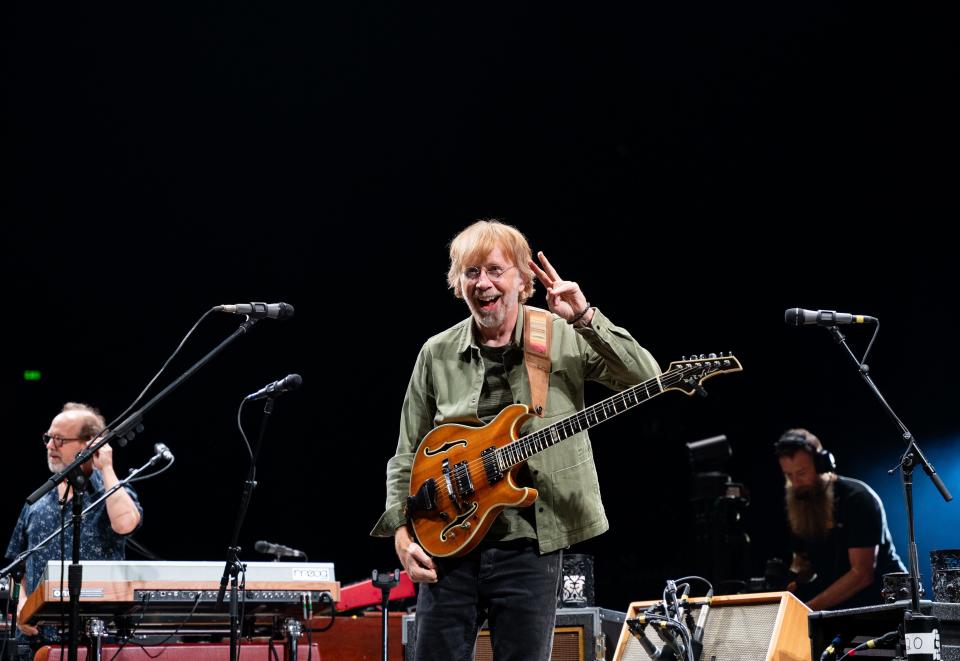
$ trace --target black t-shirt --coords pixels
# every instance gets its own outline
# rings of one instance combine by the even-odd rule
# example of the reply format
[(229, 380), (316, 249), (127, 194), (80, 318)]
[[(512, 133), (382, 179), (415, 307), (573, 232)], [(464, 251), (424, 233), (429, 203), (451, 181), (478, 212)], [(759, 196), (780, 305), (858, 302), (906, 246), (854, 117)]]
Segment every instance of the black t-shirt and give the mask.
[(798, 586), (797, 595), (804, 600), (808, 600), (818, 594), (850, 569), (848, 549), (879, 546), (873, 584), (845, 602), (831, 608), (837, 609), (881, 603), (882, 575), (891, 572), (904, 572), (905, 568), (896, 552), (887, 524), (885, 513), (881, 500), (869, 486), (859, 480), (838, 476), (834, 486), (835, 507), (834, 512), (834, 526), (824, 540), (814, 541), (792, 538), (793, 550), (807, 555), (817, 575), (817, 579), (809, 584)]

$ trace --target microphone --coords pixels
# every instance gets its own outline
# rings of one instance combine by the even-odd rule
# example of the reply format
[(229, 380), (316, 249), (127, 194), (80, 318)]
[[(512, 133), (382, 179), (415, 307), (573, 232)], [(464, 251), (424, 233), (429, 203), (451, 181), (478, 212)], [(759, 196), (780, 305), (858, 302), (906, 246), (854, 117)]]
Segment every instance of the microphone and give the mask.
[(213, 310), (234, 314), (243, 314), (255, 319), (269, 318), (272, 319), (286, 319), (293, 316), (294, 312), (294, 307), (286, 303), (272, 303), (254, 302), (247, 304), (223, 305), (216, 306)]
[(171, 462), (174, 460), (174, 456), (167, 446), (164, 444), (159, 442), (154, 444), (154, 448), (155, 454), (161, 457), (166, 461)]
[(262, 540), (255, 542), (254, 547), (257, 552), (275, 555), (279, 557), (301, 557), (306, 558), (306, 554), (302, 551), (278, 544), (275, 544)]
[(705, 627), (713, 596), (713, 590), (711, 586), (707, 592), (705, 600), (700, 610), (698, 619), (696, 623), (694, 631), (692, 635), (691, 647), (695, 658), (699, 658), (702, 652)]
[(832, 326), (852, 324), (877, 323), (877, 318), (871, 316), (840, 313), (830, 310), (808, 310), (800, 308), (790, 308), (785, 311), (784, 319), (786, 324), (792, 326), (812, 325), (825, 326)]
[(245, 401), (252, 401), (270, 397), (274, 397), (286, 392), (294, 390), (301, 385), (302, 379), (299, 374), (291, 374), (277, 381), (276, 381), (245, 397)]

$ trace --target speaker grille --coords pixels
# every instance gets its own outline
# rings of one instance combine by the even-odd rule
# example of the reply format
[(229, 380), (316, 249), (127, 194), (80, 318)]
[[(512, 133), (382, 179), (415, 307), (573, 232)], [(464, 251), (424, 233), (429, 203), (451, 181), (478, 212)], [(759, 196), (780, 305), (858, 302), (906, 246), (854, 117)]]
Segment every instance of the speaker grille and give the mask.
[[(767, 657), (775, 626), (780, 603), (728, 606), (719, 608), (713, 607), (709, 612), (704, 634), (704, 649), (701, 659), (709, 661), (714, 658), (718, 661), (764, 661)], [(630, 636), (619, 661), (650, 661), (648, 657), (635, 637)], [(648, 627), (646, 631), (648, 638), (659, 647), (662, 643), (652, 628)], [(697, 617), (700, 608), (694, 608), (694, 621)]]
[[(554, 632), (553, 647), (551, 655), (551, 661), (584, 661), (584, 632), (583, 627), (557, 627)], [(493, 661), (492, 645), (489, 630), (483, 629), (478, 635), (475, 658), (476, 661)]]

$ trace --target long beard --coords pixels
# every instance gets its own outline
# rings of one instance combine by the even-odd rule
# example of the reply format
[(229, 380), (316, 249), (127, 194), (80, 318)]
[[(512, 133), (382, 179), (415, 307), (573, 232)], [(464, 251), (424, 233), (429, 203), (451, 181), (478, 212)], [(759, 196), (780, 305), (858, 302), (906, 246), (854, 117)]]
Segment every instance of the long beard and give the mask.
[(811, 489), (799, 493), (794, 486), (788, 483), (786, 487), (785, 498), (787, 512), (790, 528), (794, 535), (802, 539), (813, 541), (825, 539), (834, 525), (834, 482), (819, 479)]

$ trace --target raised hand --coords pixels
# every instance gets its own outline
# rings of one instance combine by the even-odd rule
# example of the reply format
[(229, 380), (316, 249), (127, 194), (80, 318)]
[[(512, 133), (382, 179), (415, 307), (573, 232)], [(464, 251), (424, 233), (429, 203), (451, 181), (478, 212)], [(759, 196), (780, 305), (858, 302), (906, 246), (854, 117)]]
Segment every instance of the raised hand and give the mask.
[(539, 251), (536, 256), (542, 264), (537, 264), (533, 259), (529, 260), (528, 264), (547, 291), (547, 301), (550, 311), (570, 322), (582, 316), (589, 305), (578, 284), (574, 281), (563, 280), (543, 252)]

